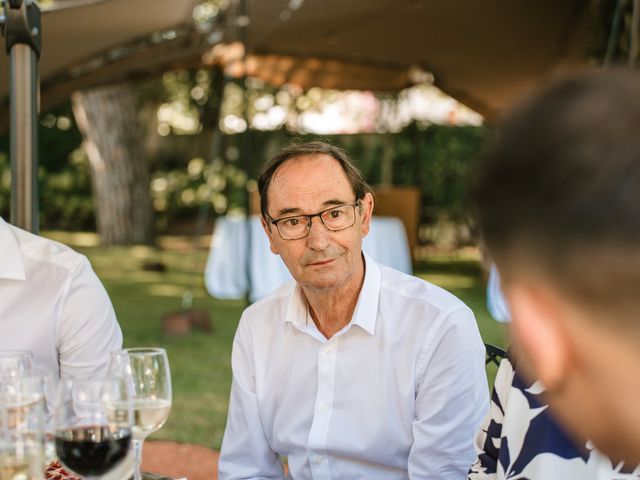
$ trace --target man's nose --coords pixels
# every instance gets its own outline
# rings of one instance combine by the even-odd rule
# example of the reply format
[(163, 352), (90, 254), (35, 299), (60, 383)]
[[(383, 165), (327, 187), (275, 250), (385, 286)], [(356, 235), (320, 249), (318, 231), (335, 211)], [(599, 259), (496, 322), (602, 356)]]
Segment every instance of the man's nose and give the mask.
[(322, 222), (321, 223), (320, 217), (313, 217), (311, 220), (310, 230), (307, 238), (307, 242), (309, 247), (315, 250), (322, 250), (326, 248), (329, 243), (328, 232), (326, 228)]

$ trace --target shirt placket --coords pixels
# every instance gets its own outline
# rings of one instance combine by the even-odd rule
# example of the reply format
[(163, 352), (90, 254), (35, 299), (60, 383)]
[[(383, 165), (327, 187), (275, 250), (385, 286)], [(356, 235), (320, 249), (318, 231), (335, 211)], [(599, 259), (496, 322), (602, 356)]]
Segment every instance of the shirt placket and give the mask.
[(333, 411), (335, 387), (336, 362), (339, 337), (333, 337), (318, 350), (318, 382), (316, 399), (314, 407), (314, 415), (308, 439), (308, 447), (310, 468), (313, 480), (331, 480), (327, 450), (327, 442), (331, 418)]

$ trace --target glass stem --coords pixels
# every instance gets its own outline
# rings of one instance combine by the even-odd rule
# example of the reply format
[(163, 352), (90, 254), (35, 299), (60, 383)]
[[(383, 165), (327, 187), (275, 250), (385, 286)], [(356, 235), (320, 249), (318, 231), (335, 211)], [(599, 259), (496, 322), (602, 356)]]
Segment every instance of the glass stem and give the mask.
[(142, 480), (141, 466), (142, 458), (142, 454), (144, 439), (137, 439), (133, 438), (132, 441), (134, 452), (134, 480)]

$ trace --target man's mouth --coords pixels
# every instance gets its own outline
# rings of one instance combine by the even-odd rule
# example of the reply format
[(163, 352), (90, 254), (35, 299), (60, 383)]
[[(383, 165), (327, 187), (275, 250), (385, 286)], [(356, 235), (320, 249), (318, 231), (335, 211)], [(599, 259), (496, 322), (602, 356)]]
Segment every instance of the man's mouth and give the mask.
[(308, 266), (322, 266), (327, 265), (331, 263), (336, 259), (332, 258), (328, 258), (330, 259), (325, 259), (319, 260), (312, 262), (309, 263)]

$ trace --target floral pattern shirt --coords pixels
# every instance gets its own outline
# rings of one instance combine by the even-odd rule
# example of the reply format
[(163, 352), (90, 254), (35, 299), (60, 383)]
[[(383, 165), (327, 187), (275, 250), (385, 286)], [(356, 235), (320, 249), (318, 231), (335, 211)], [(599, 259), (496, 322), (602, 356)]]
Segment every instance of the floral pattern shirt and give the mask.
[(640, 469), (621, 464), (614, 465), (611, 461), (588, 443), (582, 447), (575, 444), (550, 414), (548, 407), (539, 396), (543, 389), (539, 382), (528, 384), (517, 373), (512, 359), (506, 357), (501, 363), (497, 373), (489, 413), (476, 437), (475, 446), (478, 455), (468, 474), (468, 480), (572, 480), (635, 480), (640, 479)]

